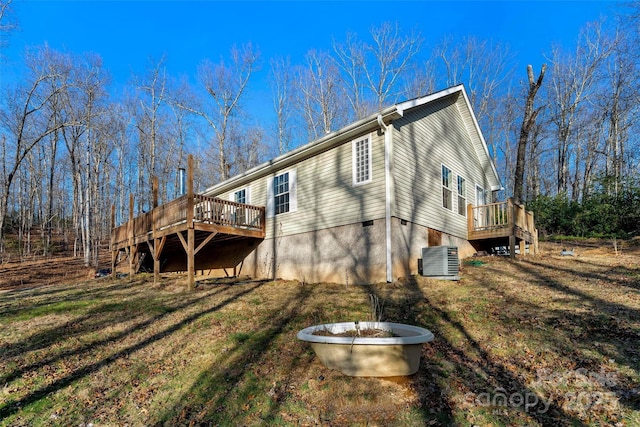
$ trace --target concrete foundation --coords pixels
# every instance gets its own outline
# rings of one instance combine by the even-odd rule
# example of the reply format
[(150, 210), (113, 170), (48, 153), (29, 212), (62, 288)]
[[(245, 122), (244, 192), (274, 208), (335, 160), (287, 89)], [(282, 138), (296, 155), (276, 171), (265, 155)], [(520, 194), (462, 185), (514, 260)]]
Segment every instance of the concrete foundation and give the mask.
[(359, 284), (384, 281), (386, 276), (386, 249), (384, 220), (374, 220), (372, 225), (355, 224), (265, 240), (244, 260), (241, 273), (256, 277), (291, 279), (315, 283), (320, 282), (353, 283)]
[[(266, 239), (258, 243), (216, 247), (208, 248), (196, 257), (196, 269), (214, 269), (226, 266), (227, 270), (215, 270), (210, 273), (216, 277), (234, 273), (233, 266), (229, 271), (229, 260), (237, 261), (235, 274), (259, 278), (277, 278), (303, 281), (309, 283), (331, 282), (346, 284), (362, 284), (386, 281), (386, 248), (384, 219), (376, 219), (372, 224), (360, 223), (312, 232)], [(441, 245), (459, 247), (460, 260), (471, 255), (476, 251), (466, 240), (438, 232), (423, 226), (396, 218), (392, 218), (392, 242), (393, 280), (418, 274), (418, 260), (421, 256), (421, 248), (429, 246), (434, 234), (438, 234)], [(223, 259), (215, 260), (220, 255)]]

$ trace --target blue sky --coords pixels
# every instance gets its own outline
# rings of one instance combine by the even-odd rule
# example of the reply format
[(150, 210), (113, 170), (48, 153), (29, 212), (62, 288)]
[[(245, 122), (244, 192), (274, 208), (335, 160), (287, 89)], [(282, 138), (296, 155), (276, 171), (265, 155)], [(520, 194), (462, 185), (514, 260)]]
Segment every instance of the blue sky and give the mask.
[(401, 28), (408, 31), (415, 28), (421, 31), (426, 43), (425, 54), (446, 35), (457, 37), (470, 35), (508, 44), (514, 56), (518, 72), (524, 77), (526, 64), (531, 63), (538, 70), (554, 42), (569, 47), (573, 45), (580, 29), (586, 22), (598, 19), (602, 15), (613, 17), (615, 2), (583, 1), (470, 1), (399, 1), (313, 2), (291, 1), (268, 2), (234, 1), (92, 1), (14, 0), (13, 13), (21, 27), (5, 38), (9, 44), (0, 63), (5, 82), (19, 76), (19, 65), (24, 47), (47, 44), (54, 49), (76, 53), (93, 52), (102, 56), (105, 68), (112, 74), (115, 89), (120, 88), (135, 74), (142, 75), (149, 64), (149, 57), (158, 58), (165, 53), (169, 73), (175, 76), (187, 75), (193, 80), (197, 66), (203, 59), (208, 58), (215, 62), (227, 55), (232, 45), (251, 42), (261, 49), (264, 68), (253, 83), (254, 99), (246, 102), (263, 103), (269, 91), (265, 83), (269, 59), (277, 55), (290, 57), (293, 64), (301, 63), (305, 53), (311, 49), (330, 50), (333, 39), (342, 41), (348, 31), (365, 36), (369, 29), (386, 21), (398, 22)]

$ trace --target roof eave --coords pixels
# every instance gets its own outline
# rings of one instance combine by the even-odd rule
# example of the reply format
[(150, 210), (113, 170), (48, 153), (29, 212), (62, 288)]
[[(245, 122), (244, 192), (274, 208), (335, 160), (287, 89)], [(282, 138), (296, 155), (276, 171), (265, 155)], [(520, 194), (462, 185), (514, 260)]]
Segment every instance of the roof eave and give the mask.
[(291, 151), (261, 164), (242, 173), (210, 187), (205, 190), (203, 194), (207, 195), (223, 193), (269, 173), (277, 171), (292, 165), (304, 159), (330, 149), (342, 143), (359, 135), (379, 128), (378, 120), (378, 116), (382, 116), (382, 119), (386, 124), (403, 116), (403, 110), (394, 105), (331, 133)]
[(432, 102), (441, 98), (443, 98), (461, 91), (464, 92), (464, 86), (460, 84), (423, 97), (417, 98), (403, 102), (397, 105), (398, 110), (402, 112), (406, 110), (424, 105)]

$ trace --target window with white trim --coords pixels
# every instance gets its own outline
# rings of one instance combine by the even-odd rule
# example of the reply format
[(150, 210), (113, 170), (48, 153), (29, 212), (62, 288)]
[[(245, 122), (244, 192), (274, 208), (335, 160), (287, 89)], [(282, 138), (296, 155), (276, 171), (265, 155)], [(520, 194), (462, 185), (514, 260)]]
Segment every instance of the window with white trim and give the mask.
[(273, 182), (274, 202), (274, 214), (276, 215), (282, 213), (289, 212), (290, 204), (289, 181), (289, 174), (287, 171), (286, 173), (279, 175), (275, 177)]
[(461, 216), (466, 216), (466, 181), (463, 177), (458, 175), (457, 180), (457, 190), (458, 194), (457, 198), (458, 204), (458, 214), (463, 215)]
[(295, 168), (271, 177), (267, 177), (267, 196), (266, 217), (271, 218), (276, 215), (288, 212), (293, 212), (297, 211), (297, 172)]
[(242, 189), (240, 190), (235, 192), (234, 195), (234, 200), (236, 203), (240, 203), (245, 204), (247, 203), (246, 193), (246, 189)]
[(450, 210), (453, 210), (452, 195), (452, 172), (449, 168), (442, 164), (442, 199), (443, 207)]
[(363, 184), (372, 181), (372, 159), (371, 140), (369, 136), (367, 137), (361, 138), (352, 142), (352, 156), (353, 160), (352, 164), (353, 174), (353, 185)]

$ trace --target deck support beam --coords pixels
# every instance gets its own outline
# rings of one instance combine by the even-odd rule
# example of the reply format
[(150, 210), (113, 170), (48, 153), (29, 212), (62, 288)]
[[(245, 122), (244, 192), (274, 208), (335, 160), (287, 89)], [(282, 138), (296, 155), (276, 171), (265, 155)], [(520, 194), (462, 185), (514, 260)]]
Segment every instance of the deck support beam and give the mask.
[(515, 234), (513, 232), (509, 237), (509, 256), (511, 259), (515, 259), (516, 235), (515, 237)]
[(166, 236), (147, 241), (148, 246), (154, 262), (154, 284), (159, 283), (160, 277), (160, 256), (164, 247), (166, 240)]
[(194, 211), (195, 207), (194, 198), (194, 189), (193, 180), (194, 176), (193, 165), (193, 155), (188, 155), (187, 180), (187, 216), (186, 220), (187, 226), (187, 266), (188, 280), (187, 285), (189, 292), (195, 289), (195, 254), (194, 247), (195, 241), (194, 218)]
[(218, 234), (217, 232), (213, 232), (202, 242), (199, 244), (197, 248), (195, 248), (194, 252), (194, 256), (208, 243)]
[(152, 216), (152, 233), (153, 245), (149, 244), (154, 265), (154, 284), (158, 284), (160, 280), (160, 256), (161, 248), (159, 247), (165, 244), (155, 237), (157, 232), (157, 224), (158, 222), (157, 215), (159, 184), (157, 175), (152, 177), (152, 193), (153, 205)]
[(187, 286), (190, 291), (194, 290), (195, 286), (195, 261), (194, 240), (195, 242), (194, 229), (190, 227), (187, 231), (187, 267), (188, 279)]
[(134, 244), (134, 235), (133, 220), (134, 202), (133, 195), (134, 194), (130, 193), (129, 202), (129, 220), (127, 224), (128, 230), (128, 241), (129, 269), (129, 281), (133, 280), (133, 276), (135, 273), (134, 268), (135, 256), (137, 251), (133, 248), (138, 248)]

